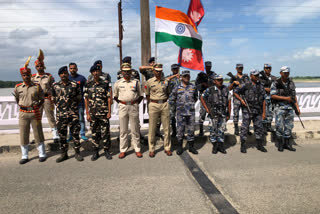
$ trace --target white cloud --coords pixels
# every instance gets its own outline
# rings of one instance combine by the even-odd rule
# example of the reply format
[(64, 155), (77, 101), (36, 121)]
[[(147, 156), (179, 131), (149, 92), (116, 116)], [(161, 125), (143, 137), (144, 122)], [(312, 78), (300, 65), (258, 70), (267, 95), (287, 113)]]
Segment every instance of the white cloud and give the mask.
[(310, 59), (316, 57), (320, 57), (320, 48), (318, 47), (309, 47), (301, 51), (296, 52), (293, 56), (294, 59), (301, 60)]

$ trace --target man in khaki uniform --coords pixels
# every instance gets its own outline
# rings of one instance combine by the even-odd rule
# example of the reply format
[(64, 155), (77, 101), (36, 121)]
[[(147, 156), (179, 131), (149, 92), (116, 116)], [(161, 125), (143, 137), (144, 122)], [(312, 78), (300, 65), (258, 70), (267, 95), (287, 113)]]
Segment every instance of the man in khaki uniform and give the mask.
[(120, 131), (120, 151), (119, 158), (121, 159), (125, 157), (128, 149), (128, 126), (130, 120), (130, 124), (132, 139), (132, 141), (136, 155), (139, 158), (143, 157), (140, 151), (140, 132), (139, 109), (139, 104), (142, 100), (143, 96), (140, 85), (140, 81), (131, 77), (132, 69), (130, 63), (124, 63), (121, 65), (121, 69), (123, 77), (115, 83), (114, 90), (114, 98), (117, 103), (119, 103), (119, 109)]
[(155, 135), (157, 122), (160, 117), (163, 125), (164, 135), (164, 148), (165, 152), (168, 156), (172, 155), (171, 149), (170, 126), (170, 120), (169, 105), (167, 101), (168, 99), (168, 81), (163, 78), (162, 75), (163, 68), (162, 64), (154, 64), (153, 71), (155, 76), (147, 81), (145, 87), (145, 91), (148, 102), (149, 118), (149, 132), (148, 136), (149, 148), (149, 156), (154, 158), (155, 154)]
[(40, 108), (44, 101), (43, 92), (40, 85), (36, 84), (31, 81), (31, 70), (27, 67), (30, 60), (30, 56), (27, 62), (24, 67), (19, 70), (23, 80), (23, 83), (17, 84), (15, 87), (14, 93), (16, 101), (20, 108), (19, 115), (19, 121), (20, 139), (22, 155), (22, 158), (19, 163), (24, 164), (29, 161), (28, 156), (28, 151), (30, 128), (30, 124), (32, 125), (35, 141), (38, 145), (39, 157), (39, 162), (44, 162), (46, 159), (43, 130), (42, 129), (41, 116), (39, 108)]
[(40, 49), (38, 58), (35, 62), (35, 67), (38, 72), (38, 73), (32, 75), (31, 81), (35, 83), (40, 85), (44, 93), (44, 103), (42, 107), (40, 109), (41, 115), (43, 115), (43, 110), (44, 110), (48, 120), (49, 125), (52, 131), (53, 139), (55, 143), (59, 143), (59, 136), (56, 127), (55, 119), (54, 114), (54, 105), (52, 99), (52, 88), (54, 81), (54, 80), (53, 76), (49, 73), (45, 73), (46, 68), (43, 59), (44, 61), (44, 56), (42, 50)]

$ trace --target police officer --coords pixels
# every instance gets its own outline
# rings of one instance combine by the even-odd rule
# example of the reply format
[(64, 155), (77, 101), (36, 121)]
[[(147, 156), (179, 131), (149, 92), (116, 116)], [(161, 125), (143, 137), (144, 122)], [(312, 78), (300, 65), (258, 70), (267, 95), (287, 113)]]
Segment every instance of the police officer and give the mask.
[(164, 133), (164, 148), (165, 152), (168, 156), (172, 156), (171, 147), (170, 124), (170, 120), (169, 105), (167, 101), (168, 99), (168, 81), (162, 77), (163, 65), (158, 63), (153, 66), (154, 77), (148, 80), (145, 87), (146, 89), (145, 91), (148, 102), (149, 116), (149, 132), (148, 136), (149, 150), (149, 156), (153, 158), (155, 155), (155, 143), (156, 143), (155, 139), (156, 125), (159, 118), (160, 118), (163, 125)]
[(223, 75), (215, 75), (214, 80), (214, 85), (205, 90), (205, 91), (200, 98), (202, 104), (209, 115), (211, 124), (210, 129), (210, 142), (213, 144), (212, 153), (215, 154), (219, 151), (224, 154), (227, 153), (224, 147), (224, 133), (226, 130), (226, 124), (230, 117), (231, 107), (231, 96), (229, 90), (227, 86), (223, 85)]
[(19, 163), (24, 164), (29, 161), (28, 156), (28, 151), (30, 128), (31, 123), (32, 127), (36, 143), (38, 144), (37, 148), (39, 152), (39, 161), (43, 163), (46, 159), (45, 147), (44, 142), (44, 137), (41, 120), (40, 108), (44, 101), (44, 94), (42, 89), (40, 85), (36, 84), (31, 81), (31, 69), (28, 68), (30, 57), (27, 62), (23, 68), (20, 68), (20, 73), (24, 83), (17, 84), (15, 87), (14, 93), (16, 101), (20, 108), (19, 113), (19, 119), (20, 141), (21, 147), (22, 157)]
[(35, 67), (38, 72), (38, 73), (32, 75), (32, 82), (33, 82), (40, 85), (44, 93), (44, 103), (41, 107), (40, 109), (41, 115), (43, 114), (43, 110), (44, 110), (48, 120), (48, 122), (52, 132), (54, 142), (59, 144), (59, 136), (56, 128), (56, 124), (54, 114), (54, 105), (52, 99), (52, 89), (54, 81), (53, 77), (50, 73), (46, 73), (45, 70), (46, 69), (43, 59), (44, 61), (44, 55), (41, 49), (40, 48), (38, 58), (35, 62)]
[(278, 151), (283, 152), (283, 149), (287, 149), (291, 151), (296, 151), (296, 149), (292, 147), (292, 142), (289, 141), (292, 135), (292, 130), (294, 126), (294, 113), (300, 116), (300, 111), (296, 96), (295, 85), (293, 81), (289, 78), (290, 72), (290, 68), (286, 66), (282, 66), (280, 70), (281, 77), (272, 83), (270, 93), (272, 99), (275, 104), (275, 112), (276, 134), (278, 142)]
[[(140, 76), (138, 71), (134, 69), (132, 69), (131, 72), (131, 78), (136, 79), (140, 81)], [(130, 64), (130, 66), (132, 65), (131, 60), (132, 59), (131, 56), (127, 56), (123, 58), (122, 63), (126, 63)], [(122, 70), (119, 70), (117, 74), (117, 80), (121, 79), (122, 77), (123, 79)]]
[(271, 64), (264, 64), (264, 71), (261, 71), (260, 74), (260, 80), (264, 87), (267, 95), (266, 100), (266, 118), (263, 122), (264, 129), (264, 133), (267, 134), (267, 132), (271, 132), (273, 131), (271, 125), (273, 118), (273, 105), (271, 101), (270, 90), (270, 89), (272, 82), (276, 81), (277, 78), (271, 74), (272, 67)]
[[(205, 71), (207, 72), (200, 72), (197, 77), (196, 80), (195, 84), (200, 94), (200, 97), (205, 90), (213, 85), (214, 79), (213, 79), (216, 74), (214, 71), (211, 71), (212, 66), (212, 62), (210, 61), (206, 61), (205, 64)], [(204, 135), (203, 128), (203, 123), (205, 119), (206, 115), (206, 111), (202, 105), (200, 105), (200, 109), (199, 114), (200, 112), (199, 119), (199, 136), (203, 136)]]
[(265, 119), (266, 115), (266, 100), (265, 102), (266, 93), (264, 87), (259, 80), (259, 71), (255, 69), (250, 71), (250, 75), (251, 81), (247, 83), (241, 85), (234, 90), (234, 95), (241, 103), (241, 107), (243, 115), (240, 138), (241, 142), (241, 152), (246, 154), (246, 143), (248, 131), (251, 120), (253, 121), (257, 145), (257, 149), (263, 152), (267, 152), (263, 145), (263, 136), (264, 138), (263, 130), (262, 119)]
[[(246, 83), (250, 82), (249, 78), (247, 74), (243, 74), (243, 64), (236, 64), (237, 76), (236, 74), (235, 79), (231, 78), (230, 81), (229, 89), (230, 91), (237, 86), (243, 85)], [(240, 100), (238, 100), (234, 95), (233, 100), (233, 115), (234, 129), (234, 133), (235, 135), (239, 135), (239, 128), (238, 124), (239, 120), (239, 115), (241, 104)]]
[[(172, 74), (166, 77), (169, 82), (169, 97), (175, 87), (176, 86), (180, 83), (180, 77), (179, 68), (180, 68), (178, 64), (172, 64), (171, 67)], [(175, 103), (171, 103), (169, 109), (170, 107), (170, 120), (172, 131), (171, 137), (175, 137), (177, 133), (176, 128), (176, 108)]]
[(177, 122), (178, 126), (177, 133), (178, 144), (178, 148), (176, 152), (180, 156), (183, 152), (183, 139), (186, 132), (187, 134), (187, 140), (189, 148), (189, 152), (195, 154), (199, 154), (194, 147), (194, 142), (195, 120), (195, 103), (198, 98), (198, 93), (195, 86), (190, 81), (190, 71), (186, 70), (181, 73), (182, 75), (181, 81), (176, 85), (170, 95), (170, 109), (172, 105), (176, 114), (174, 117), (177, 117)]
[(114, 86), (114, 98), (117, 103), (119, 103), (119, 110), (120, 132), (120, 152), (119, 157), (120, 159), (124, 158), (129, 147), (128, 146), (128, 126), (130, 121), (131, 134), (132, 136), (132, 142), (137, 157), (141, 159), (142, 155), (140, 145), (140, 132), (139, 109), (139, 104), (143, 98), (143, 93), (142, 93), (139, 80), (131, 77), (132, 69), (130, 63), (122, 63), (121, 68), (123, 78), (117, 81)]
[(101, 139), (102, 141), (106, 159), (111, 160), (112, 158), (111, 154), (109, 153), (109, 149), (111, 145), (110, 134), (110, 125), (109, 120), (111, 117), (111, 99), (109, 91), (109, 82), (100, 78), (101, 74), (101, 67), (97, 65), (93, 65), (90, 69), (91, 75), (93, 76), (93, 80), (87, 83), (84, 92), (86, 113), (87, 119), (90, 123), (90, 126), (92, 134), (94, 152), (91, 158), (92, 162), (96, 160), (100, 157), (99, 152), (99, 143)]
[(64, 66), (59, 69), (58, 73), (61, 80), (58, 82), (54, 83), (53, 88), (52, 94), (53, 100), (56, 106), (56, 121), (59, 134), (60, 138), (60, 142), (61, 156), (55, 161), (58, 163), (68, 159), (68, 146), (67, 137), (68, 125), (70, 128), (70, 132), (73, 138), (74, 142), (75, 158), (79, 161), (83, 161), (83, 158), (80, 153), (80, 139), (79, 135), (80, 129), (79, 117), (78, 106), (81, 101), (81, 93), (80, 86), (77, 82), (69, 80), (68, 66)]

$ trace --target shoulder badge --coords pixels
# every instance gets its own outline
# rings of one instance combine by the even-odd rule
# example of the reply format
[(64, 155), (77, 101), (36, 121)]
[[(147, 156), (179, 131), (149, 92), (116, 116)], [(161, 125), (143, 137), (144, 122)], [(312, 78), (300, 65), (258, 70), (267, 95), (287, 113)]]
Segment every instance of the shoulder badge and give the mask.
[(17, 87), (23, 84), (24, 83), (20, 83), (16, 84), (16, 86)]

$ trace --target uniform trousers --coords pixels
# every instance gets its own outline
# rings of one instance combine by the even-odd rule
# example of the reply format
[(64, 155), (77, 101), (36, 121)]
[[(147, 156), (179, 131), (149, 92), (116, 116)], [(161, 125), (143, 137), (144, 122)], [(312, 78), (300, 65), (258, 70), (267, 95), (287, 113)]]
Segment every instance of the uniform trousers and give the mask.
[(35, 117), (35, 113), (32, 112), (30, 113), (20, 111), (19, 114), (19, 121), (20, 139), (20, 143), (22, 146), (27, 145), (29, 144), (30, 124), (31, 124), (33, 130), (35, 141), (38, 145), (44, 142), (44, 137), (41, 120), (36, 120)]

